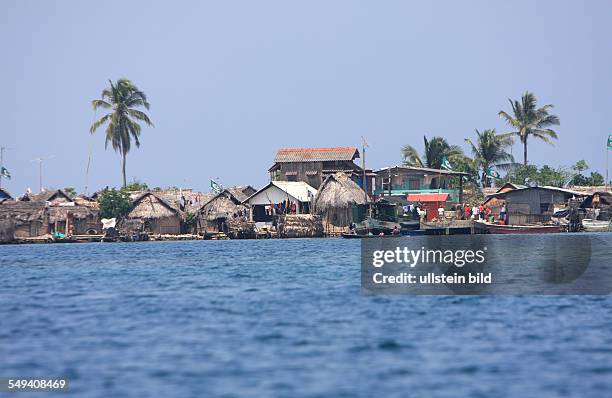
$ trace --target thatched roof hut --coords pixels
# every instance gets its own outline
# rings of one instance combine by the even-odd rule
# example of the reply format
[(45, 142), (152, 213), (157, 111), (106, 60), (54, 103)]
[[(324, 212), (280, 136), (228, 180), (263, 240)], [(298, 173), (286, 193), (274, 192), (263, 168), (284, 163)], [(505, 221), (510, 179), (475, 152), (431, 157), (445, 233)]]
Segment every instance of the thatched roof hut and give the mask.
[(344, 173), (337, 173), (327, 177), (316, 194), (314, 201), (315, 212), (322, 213), (333, 208), (349, 208), (354, 205), (367, 204), (365, 193), (366, 192)]
[(207, 220), (213, 220), (223, 218), (227, 219), (236, 218), (237, 216), (246, 217), (247, 213), (247, 207), (241, 203), (249, 197), (239, 189), (233, 188), (228, 188), (213, 197), (200, 208), (200, 215)]
[(167, 217), (172, 217), (178, 215), (178, 210), (165, 200), (159, 196), (151, 192), (145, 192), (136, 197), (133, 201), (132, 208), (127, 214), (127, 218), (152, 219), (157, 219)]
[(327, 177), (320, 187), (314, 200), (314, 209), (315, 213), (322, 215), (326, 223), (339, 227), (346, 227), (353, 221), (352, 212), (352, 208), (356, 205), (365, 205), (367, 201), (365, 193), (350, 177), (343, 173), (337, 173)]
[(248, 222), (248, 207), (241, 202), (248, 198), (247, 194), (251, 191), (244, 191), (242, 187), (232, 187), (224, 190), (212, 198), (200, 208), (198, 219), (198, 225), (200, 232), (224, 232), (233, 237), (247, 237), (253, 235), (253, 223)]
[(154, 234), (180, 234), (180, 222), (181, 220), (179, 210), (175, 208), (165, 200), (151, 192), (144, 192), (134, 199), (131, 210), (127, 214), (127, 218), (134, 219), (140, 219), (144, 221), (145, 225), (145, 229)]
[(45, 217), (46, 202), (32, 202), (10, 201), (5, 201), (0, 204), (0, 219), (10, 219), (19, 224), (27, 223), (31, 221), (43, 221)]
[(45, 202), (72, 202), (73, 200), (67, 193), (60, 189), (55, 190), (48, 190), (35, 194), (31, 193), (27, 193), (18, 200), (23, 201), (29, 201), (36, 202), (40, 201)]
[(7, 220), (11, 221), (14, 227), (14, 235), (17, 237), (26, 237), (39, 236), (48, 232), (47, 215), (47, 210), (46, 202), (34, 202), (8, 201), (0, 202), (0, 220)]

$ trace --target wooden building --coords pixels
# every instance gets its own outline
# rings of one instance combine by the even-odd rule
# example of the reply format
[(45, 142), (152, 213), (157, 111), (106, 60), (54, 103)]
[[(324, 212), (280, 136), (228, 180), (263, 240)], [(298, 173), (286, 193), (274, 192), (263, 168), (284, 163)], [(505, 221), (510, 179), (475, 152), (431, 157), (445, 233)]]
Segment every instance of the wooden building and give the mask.
[(540, 187), (528, 187), (513, 189), (489, 195), (485, 203), (490, 204), (492, 199), (496, 199), (499, 206), (505, 204), (507, 212), (507, 224), (514, 225), (521, 225), (539, 223), (545, 223), (551, 221), (551, 217), (554, 212), (555, 208), (563, 208), (567, 206), (569, 200), (573, 198), (577, 199), (585, 196), (585, 194), (578, 192), (561, 188), (546, 186)]
[(154, 235), (163, 234), (181, 234), (181, 216), (178, 209), (175, 208), (170, 204), (152, 192), (146, 192), (137, 196), (133, 201), (131, 210), (127, 213), (126, 218), (131, 219), (136, 219), (141, 220), (144, 226), (144, 231)]
[[(360, 186), (363, 186), (363, 169), (353, 161), (361, 156), (355, 147), (339, 147), (337, 148), (282, 148), (278, 150), (272, 167), (268, 170), (272, 181), (303, 182), (314, 188), (318, 189), (327, 176), (340, 172), (345, 173)], [(367, 191), (371, 194), (372, 184), (374, 176), (371, 171), (366, 170)]]

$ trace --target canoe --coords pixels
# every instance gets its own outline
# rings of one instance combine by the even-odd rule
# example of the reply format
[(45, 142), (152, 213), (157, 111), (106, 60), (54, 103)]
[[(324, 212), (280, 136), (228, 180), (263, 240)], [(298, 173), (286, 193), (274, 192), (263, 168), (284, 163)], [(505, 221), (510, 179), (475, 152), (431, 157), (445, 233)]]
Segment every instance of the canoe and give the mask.
[(558, 233), (562, 231), (559, 225), (506, 225), (494, 224), (478, 221), (474, 222), (476, 228), (483, 228), (488, 234), (531, 234), (554, 233)]
[(610, 221), (604, 221), (589, 219), (582, 219), (582, 226), (586, 232), (608, 232), (612, 231), (612, 225)]

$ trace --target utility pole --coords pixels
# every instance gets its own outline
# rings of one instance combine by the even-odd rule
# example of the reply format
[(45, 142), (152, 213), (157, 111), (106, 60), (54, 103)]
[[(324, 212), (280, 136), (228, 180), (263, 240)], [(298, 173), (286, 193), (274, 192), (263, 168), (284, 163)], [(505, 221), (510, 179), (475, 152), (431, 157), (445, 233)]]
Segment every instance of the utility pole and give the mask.
[[(3, 146), (1, 147), (0, 148), (0, 170), (3, 170), (2, 169), (4, 165), (3, 160), (4, 150), (7, 149), (7, 148)], [(0, 171), (0, 188), (2, 188), (2, 181), (3, 175), (1, 171)]]
[(39, 157), (31, 160), (39, 163), (39, 193), (42, 192), (43, 188), (43, 184), (42, 182), (43, 176), (42, 172), (43, 168), (42, 167), (43, 161), (50, 159), (54, 157), (53, 155), (46, 157), (45, 158), (41, 157)]
[(367, 191), (367, 187), (366, 166), (366, 147), (368, 147), (368, 145), (364, 136), (361, 136), (362, 140), (362, 171), (363, 175), (362, 180), (362, 185), (365, 195), (366, 204), (369, 200)]

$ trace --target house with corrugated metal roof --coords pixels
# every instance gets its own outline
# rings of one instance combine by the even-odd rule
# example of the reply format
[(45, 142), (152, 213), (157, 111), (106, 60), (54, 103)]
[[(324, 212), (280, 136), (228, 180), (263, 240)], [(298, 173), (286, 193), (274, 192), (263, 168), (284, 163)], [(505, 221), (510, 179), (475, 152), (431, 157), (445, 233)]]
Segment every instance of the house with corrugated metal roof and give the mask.
[[(278, 150), (273, 165), (269, 170), (271, 181), (284, 181), (295, 182), (302, 181), (317, 189), (329, 175), (341, 172), (346, 174), (361, 187), (363, 187), (363, 169), (354, 162), (361, 155), (356, 147), (337, 147), (335, 148), (282, 148)], [(371, 192), (374, 175), (370, 170), (366, 170), (367, 191)]]
[(377, 178), (374, 193), (379, 196), (397, 196), (408, 197), (408, 201), (423, 202), (440, 202), (442, 197), (445, 197), (444, 202), (459, 203), (463, 202), (463, 177), (468, 175), (467, 173), (452, 171), (449, 170), (407, 166), (396, 166), (392, 167), (386, 167), (375, 171)]

